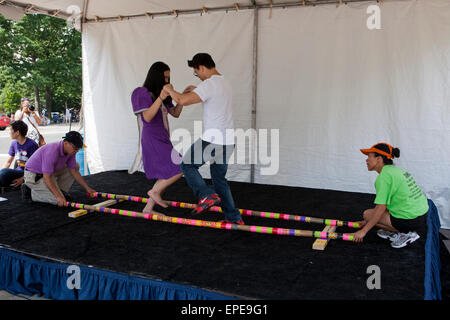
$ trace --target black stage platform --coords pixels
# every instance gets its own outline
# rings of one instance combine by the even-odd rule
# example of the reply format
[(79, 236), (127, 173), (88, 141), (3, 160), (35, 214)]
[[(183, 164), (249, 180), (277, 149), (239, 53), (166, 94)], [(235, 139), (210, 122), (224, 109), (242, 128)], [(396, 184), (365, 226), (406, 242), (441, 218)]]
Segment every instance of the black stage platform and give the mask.
[[(325, 251), (312, 250), (313, 238), (271, 235), (213, 229), (174, 224), (101, 213), (92, 213), (76, 219), (69, 218), (67, 214), (74, 209), (36, 203), (26, 205), (21, 202), (19, 190), (0, 195), (9, 199), (0, 203), (0, 244), (15, 251), (46, 260), (94, 267), (100, 269), (199, 288), (217, 292), (230, 297), (252, 299), (424, 299), (425, 250), (426, 226), (421, 230), (422, 238), (404, 249), (393, 249), (387, 240), (380, 239), (372, 230), (361, 244), (332, 239)], [(360, 220), (363, 210), (373, 206), (374, 195), (313, 189), (229, 182), (237, 207), (242, 208), (353, 221)], [(130, 175), (123, 171), (111, 171), (85, 177), (89, 185), (99, 192), (144, 196), (154, 181), (148, 181), (142, 173)], [(313, 230), (321, 230), (325, 226), (253, 217), (244, 217), (246, 224)], [(185, 180), (181, 179), (167, 190), (164, 199), (194, 203), (195, 199)], [(373, 265), (378, 266), (381, 272), (381, 289), (369, 290), (367, 286), (368, 268)], [(448, 298), (448, 251), (441, 250), (443, 298)], [(71, 191), (75, 202), (91, 204), (102, 202), (106, 199), (88, 199), (79, 184), (74, 184)], [(154, 207), (167, 215), (190, 217), (188, 209)], [(145, 204), (123, 202), (113, 207), (141, 211)], [(217, 213), (205, 213), (194, 219), (219, 220), (223, 217)], [(352, 229), (340, 227), (336, 232), (352, 232)]]

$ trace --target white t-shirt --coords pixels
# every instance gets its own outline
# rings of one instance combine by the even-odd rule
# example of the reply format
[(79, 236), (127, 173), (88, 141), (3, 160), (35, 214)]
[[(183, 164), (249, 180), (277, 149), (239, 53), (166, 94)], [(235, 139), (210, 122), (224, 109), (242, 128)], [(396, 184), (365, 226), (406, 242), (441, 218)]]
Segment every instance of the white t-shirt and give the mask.
[(203, 81), (193, 90), (200, 98), (203, 102), (203, 130), (202, 139), (208, 142), (221, 145), (230, 145), (234, 144), (234, 125), (232, 117), (232, 89), (230, 83), (222, 76), (214, 75)]

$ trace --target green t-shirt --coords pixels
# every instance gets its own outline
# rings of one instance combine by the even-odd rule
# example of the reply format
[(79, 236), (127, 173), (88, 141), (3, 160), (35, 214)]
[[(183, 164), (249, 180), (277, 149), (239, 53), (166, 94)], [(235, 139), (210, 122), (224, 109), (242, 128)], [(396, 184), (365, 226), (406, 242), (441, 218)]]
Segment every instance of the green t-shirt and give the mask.
[(375, 182), (376, 196), (374, 203), (386, 205), (387, 209), (393, 217), (403, 219), (413, 219), (424, 214), (428, 211), (428, 202), (426, 197), (413, 178), (409, 173), (400, 168), (390, 165), (384, 165)]

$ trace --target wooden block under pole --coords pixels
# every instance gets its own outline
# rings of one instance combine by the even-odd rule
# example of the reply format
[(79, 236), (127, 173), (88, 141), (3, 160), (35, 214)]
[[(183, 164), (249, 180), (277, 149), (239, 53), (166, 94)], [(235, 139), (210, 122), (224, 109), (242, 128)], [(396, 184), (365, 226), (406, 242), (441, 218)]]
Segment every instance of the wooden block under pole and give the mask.
[[(331, 239), (316, 239), (314, 243), (313, 244), (312, 249), (317, 250), (324, 250), (328, 243)], [(336, 226), (327, 226), (321, 231), (324, 232), (335, 232), (336, 228)]]
[[(124, 201), (123, 199), (111, 199), (94, 205), (96, 207), (107, 207), (115, 204)], [(85, 215), (93, 210), (80, 209), (71, 212), (67, 215), (72, 218), (77, 218), (81, 216)]]

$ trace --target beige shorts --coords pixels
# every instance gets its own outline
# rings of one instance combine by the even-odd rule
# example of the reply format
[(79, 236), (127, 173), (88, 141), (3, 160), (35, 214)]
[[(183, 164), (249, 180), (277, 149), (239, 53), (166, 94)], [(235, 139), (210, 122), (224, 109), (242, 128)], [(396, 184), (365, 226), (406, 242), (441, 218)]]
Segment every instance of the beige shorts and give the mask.
[[(57, 205), (57, 201), (55, 195), (50, 191), (45, 182), (43, 177), (36, 181), (36, 173), (25, 170), (24, 177), (24, 182), (31, 190), (31, 197), (33, 201), (40, 202), (49, 203)], [(51, 175), (51, 178), (59, 189), (65, 192), (69, 191), (74, 181), (74, 179), (67, 166), (59, 171)]]

